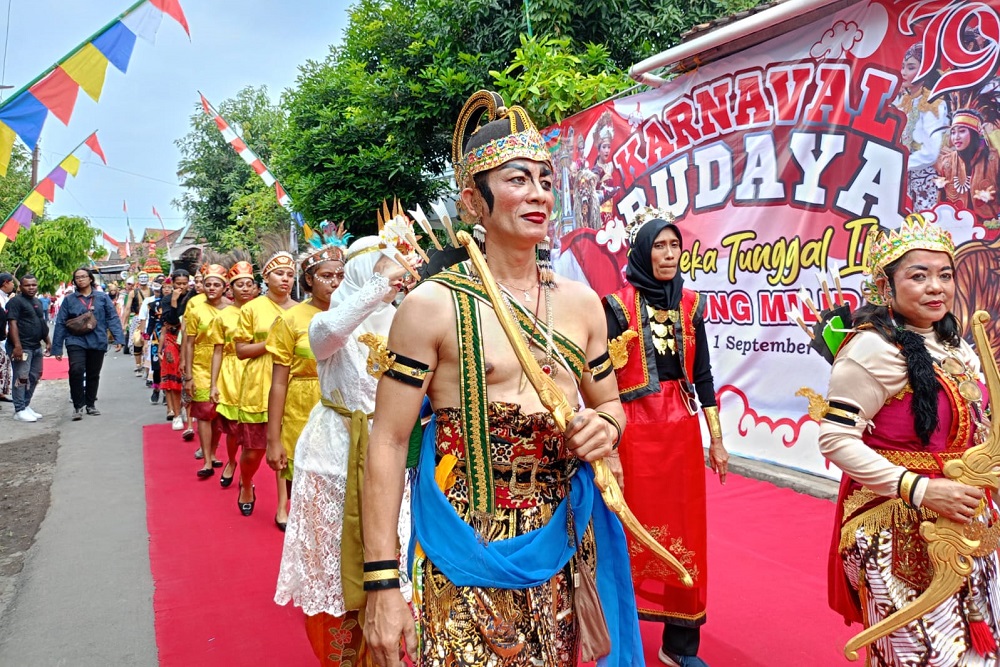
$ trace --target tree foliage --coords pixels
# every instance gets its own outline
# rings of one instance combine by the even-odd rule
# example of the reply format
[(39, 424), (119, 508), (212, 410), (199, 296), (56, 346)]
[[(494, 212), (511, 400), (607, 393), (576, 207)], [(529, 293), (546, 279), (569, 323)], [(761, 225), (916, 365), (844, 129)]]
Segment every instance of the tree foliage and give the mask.
[[(178, 167), (181, 184), (187, 189), (181, 199), (175, 202), (185, 213), (197, 234), (215, 248), (224, 251), (238, 246), (254, 251), (260, 234), (286, 228), (290, 219), (289, 214), (277, 204), (273, 188), (267, 187), (260, 178), (236, 153), (223, 137), (212, 119), (204, 113), (199, 103), (190, 119), (190, 132), (175, 142), (182, 154)], [(269, 166), (272, 160), (274, 144), (285, 122), (281, 108), (271, 102), (266, 86), (255, 87), (247, 86), (231, 99), (221, 102), (216, 109), (243, 138), (251, 149)], [(266, 197), (274, 201), (274, 206), (256, 205), (248, 208), (247, 199)]]
[(74, 216), (62, 216), (51, 220), (38, 221), (28, 229), (21, 230), (14, 242), (8, 242), (0, 255), (0, 268), (19, 277), (25, 273), (33, 273), (38, 279), (40, 292), (53, 292), (61, 282), (69, 282), (75, 269), (90, 264), (90, 253), (99, 247), (96, 242), (99, 231), (91, 226), (86, 218)]
[(20, 145), (15, 144), (6, 176), (0, 178), (0, 215), (5, 217), (13, 212), (20, 202), (31, 190), (30, 161), (30, 154)]

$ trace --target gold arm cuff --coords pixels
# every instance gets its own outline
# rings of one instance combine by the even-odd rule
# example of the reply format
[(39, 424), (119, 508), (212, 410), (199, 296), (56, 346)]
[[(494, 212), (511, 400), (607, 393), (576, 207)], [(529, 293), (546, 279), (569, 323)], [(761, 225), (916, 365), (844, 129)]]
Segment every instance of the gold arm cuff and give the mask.
[(908, 506), (912, 507), (912, 493), (915, 485), (921, 476), (911, 471), (903, 472), (900, 483), (899, 496), (902, 501)]
[(718, 407), (716, 406), (710, 406), (708, 407), (704, 407), (703, 410), (710, 435), (711, 435), (712, 439), (722, 439), (722, 431)]
[(388, 369), (411, 377), (422, 380), (425, 378), (429, 371), (424, 369), (419, 369), (394, 360)]
[(859, 421), (860, 417), (858, 413), (854, 413), (838, 408), (828, 406), (825, 411), (825, 415), (832, 415), (839, 416), (857, 423)]
[(377, 581), (399, 579), (399, 573), (398, 569), (386, 569), (384, 570), (380, 570), (369, 572), (365, 572), (363, 575), (363, 582), (372, 582)]

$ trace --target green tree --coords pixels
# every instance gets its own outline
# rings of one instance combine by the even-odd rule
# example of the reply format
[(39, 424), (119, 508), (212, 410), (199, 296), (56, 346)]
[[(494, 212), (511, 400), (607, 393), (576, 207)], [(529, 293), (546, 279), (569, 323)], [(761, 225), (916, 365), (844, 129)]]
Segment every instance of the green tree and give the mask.
[[(194, 231), (214, 248), (224, 251), (237, 247), (254, 249), (256, 236), (240, 236), (234, 229), (251, 229), (255, 234), (287, 228), (290, 218), (288, 213), (277, 205), (273, 188), (267, 187), (258, 175), (242, 160), (225, 140), (214, 122), (197, 104), (196, 111), (190, 118), (190, 131), (175, 143), (182, 152), (178, 170), (185, 193), (176, 203), (192, 223)], [(273, 156), (273, 146), (285, 122), (281, 109), (271, 101), (266, 86), (255, 87), (249, 86), (217, 106), (218, 111), (244, 139), (249, 147), (269, 166)], [(273, 207), (253, 207), (254, 219), (249, 227), (244, 219), (248, 212), (244, 197), (265, 195), (276, 201)]]
[[(383, 199), (396, 196), (408, 205), (429, 201), (449, 189), (450, 149), (454, 121), (463, 102), (477, 88), (493, 88), (529, 108), (538, 126), (546, 126), (627, 88), (626, 67), (678, 42), (682, 33), (697, 24), (757, 4), (758, 0), (529, 0), (359, 0), (352, 7), (343, 39), (324, 61), (310, 61), (302, 66), (295, 87), (282, 96), (288, 122), (278, 139), (273, 166), (282, 174), (295, 206), (311, 224), (322, 220), (345, 221), (356, 236), (374, 229), (374, 211)], [(534, 36), (526, 38), (528, 7)]]
[(30, 229), (21, 230), (15, 241), (6, 244), (0, 256), (0, 267), (18, 277), (28, 272), (33, 273), (38, 279), (40, 292), (53, 292), (61, 282), (70, 282), (74, 269), (90, 264), (90, 253), (98, 249), (96, 239), (100, 232), (91, 226), (86, 218), (75, 216), (62, 216), (51, 220), (37, 220)]

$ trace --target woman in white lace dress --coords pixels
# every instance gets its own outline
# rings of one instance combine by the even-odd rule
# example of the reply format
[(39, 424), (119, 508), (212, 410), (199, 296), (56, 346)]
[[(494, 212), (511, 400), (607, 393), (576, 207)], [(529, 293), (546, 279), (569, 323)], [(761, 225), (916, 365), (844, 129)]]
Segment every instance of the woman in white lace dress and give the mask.
[[(386, 338), (395, 312), (392, 302), (402, 288), (405, 271), (396, 261), (380, 252), (378, 237), (362, 237), (348, 248), (344, 280), (332, 297), (328, 311), (316, 314), (309, 326), (310, 345), (317, 361), (322, 400), (312, 411), (296, 445), (296, 471), (275, 600), (283, 605), (291, 601), (305, 611), (307, 636), (322, 665), (363, 664), (363, 633), (357, 615), (364, 606), (360, 525), (360, 488), (354, 484), (363, 478), (364, 451), (374, 409), (377, 381), (367, 370), (368, 349), (358, 338), (365, 334)], [(401, 545), (408, 545), (410, 517), (408, 494), (400, 512), (399, 535)], [(352, 436), (352, 423), (357, 425)]]

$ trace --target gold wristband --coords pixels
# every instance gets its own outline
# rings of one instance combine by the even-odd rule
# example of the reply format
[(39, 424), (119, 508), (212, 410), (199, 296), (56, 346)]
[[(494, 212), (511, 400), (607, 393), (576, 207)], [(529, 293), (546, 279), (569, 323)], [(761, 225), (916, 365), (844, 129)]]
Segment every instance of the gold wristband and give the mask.
[(710, 406), (708, 407), (704, 407), (703, 410), (710, 435), (712, 439), (722, 439), (722, 430), (719, 415), (719, 411), (717, 406)]
[(916, 473), (911, 471), (903, 472), (900, 482), (899, 489), (899, 496), (905, 505), (913, 508), (912, 495), (916, 482), (922, 477)]
[(386, 569), (363, 573), (363, 582), (372, 582), (376, 581), (398, 579), (399, 577), (399, 570), (398, 569)]

